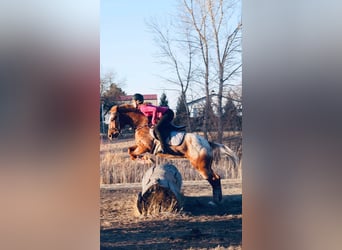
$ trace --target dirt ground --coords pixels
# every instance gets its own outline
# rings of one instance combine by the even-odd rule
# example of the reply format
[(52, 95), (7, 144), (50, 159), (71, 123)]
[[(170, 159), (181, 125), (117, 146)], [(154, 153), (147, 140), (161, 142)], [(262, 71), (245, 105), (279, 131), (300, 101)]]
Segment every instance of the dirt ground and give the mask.
[(228, 250), (242, 249), (242, 187), (241, 180), (222, 180), (222, 184), (223, 198), (221, 204), (217, 205), (210, 203), (212, 199), (212, 193), (211, 186), (205, 181), (183, 181), (182, 192), (184, 196), (182, 201), (183, 207), (181, 211), (176, 213), (165, 213), (157, 215), (142, 216), (138, 214), (136, 207), (137, 194), (141, 191), (141, 184), (121, 184), (101, 185), (100, 194), (101, 246), (100, 250), (119, 249), (178, 249), (230, 249)]

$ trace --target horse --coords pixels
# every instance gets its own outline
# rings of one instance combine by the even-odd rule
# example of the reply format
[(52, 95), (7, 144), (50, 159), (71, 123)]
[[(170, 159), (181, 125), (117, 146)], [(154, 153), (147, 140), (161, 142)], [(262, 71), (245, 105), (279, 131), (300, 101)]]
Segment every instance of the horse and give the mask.
[(232, 160), (235, 168), (238, 164), (239, 160), (235, 152), (225, 145), (206, 140), (205, 138), (197, 134), (185, 132), (184, 138), (180, 145), (170, 145), (169, 147), (175, 153), (172, 155), (153, 152), (156, 140), (150, 132), (149, 119), (142, 113), (132, 105), (128, 104), (118, 105), (112, 106), (110, 110), (110, 118), (108, 128), (108, 138), (111, 140), (119, 136), (122, 127), (128, 125), (135, 130), (135, 145), (128, 148), (128, 152), (132, 160), (136, 160), (146, 153), (152, 153), (152, 154), (168, 158), (175, 157), (179, 157), (188, 159), (190, 163), (200, 174), (203, 178), (207, 180), (212, 187), (213, 193), (213, 201), (218, 204), (222, 199), (221, 177), (213, 171), (212, 167), (213, 155), (213, 150), (217, 148)]

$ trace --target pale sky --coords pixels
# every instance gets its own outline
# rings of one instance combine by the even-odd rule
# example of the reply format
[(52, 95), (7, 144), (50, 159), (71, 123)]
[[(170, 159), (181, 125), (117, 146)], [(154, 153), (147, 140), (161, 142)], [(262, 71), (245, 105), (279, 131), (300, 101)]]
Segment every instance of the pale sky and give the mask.
[(101, 75), (110, 72), (115, 72), (117, 76), (116, 80), (120, 81), (124, 80), (125, 85), (119, 86), (129, 95), (136, 93), (147, 94), (158, 94), (158, 103), (162, 93), (165, 92), (169, 101), (169, 105), (172, 109), (176, 109), (177, 100), (180, 94), (178, 86), (166, 82), (161, 76), (170, 79), (174, 77), (168, 77), (165, 65), (160, 65), (160, 59), (155, 56), (159, 50), (153, 40), (154, 35), (149, 31), (146, 23), (153, 18), (162, 22), (169, 18), (177, 12), (177, 5), (179, 1), (173, 0), (100, 0), (100, 65)]
[(158, 103), (161, 94), (164, 89), (169, 101), (170, 107), (175, 109), (178, 95), (178, 92), (165, 90), (169, 88), (175, 88), (175, 86), (170, 86), (157, 75), (162, 75), (164, 69), (158, 62), (158, 59), (154, 56), (158, 50), (153, 41), (153, 35), (148, 31), (146, 22), (152, 18), (162, 18), (170, 13), (175, 11), (177, 1), (171, 0), (101, 0), (100, 13), (100, 66), (101, 74), (112, 71), (117, 73), (118, 80), (125, 79), (125, 85), (121, 88), (128, 94), (133, 94), (137, 92), (144, 94), (158, 94)]

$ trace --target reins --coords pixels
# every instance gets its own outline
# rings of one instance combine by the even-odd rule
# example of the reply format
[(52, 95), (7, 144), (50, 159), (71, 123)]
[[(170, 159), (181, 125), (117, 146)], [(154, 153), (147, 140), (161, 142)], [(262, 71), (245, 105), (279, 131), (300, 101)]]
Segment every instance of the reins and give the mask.
[[(124, 113), (134, 121), (136, 119), (132, 118), (133, 117), (127, 114), (131, 112), (132, 112), (137, 114), (138, 116), (137, 109), (132, 107), (132, 105), (128, 105), (124, 106), (118, 106), (117, 113), (119, 114), (117, 118), (119, 119), (117, 120), (119, 123), (118, 125), (120, 129), (120, 122), (119, 118), (120, 114), (124, 114)], [(133, 122), (133, 124), (132, 124), (135, 131), (137, 131), (143, 128), (148, 127), (149, 127), (148, 123), (143, 125), (139, 125), (135, 127)], [(141, 112), (139, 115), (143, 115)]]

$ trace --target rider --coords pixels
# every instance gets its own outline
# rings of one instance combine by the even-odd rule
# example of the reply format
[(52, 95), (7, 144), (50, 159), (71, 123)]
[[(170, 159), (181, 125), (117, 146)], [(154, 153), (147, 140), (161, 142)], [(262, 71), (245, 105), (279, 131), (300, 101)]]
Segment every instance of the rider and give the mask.
[(155, 106), (148, 103), (144, 103), (144, 98), (142, 94), (136, 93), (133, 97), (133, 102), (134, 106), (140, 110), (144, 115), (151, 118), (151, 124), (155, 127), (155, 131), (157, 136), (160, 141), (160, 144), (162, 149), (161, 153), (168, 154), (166, 153), (172, 154), (172, 152), (165, 141), (169, 131), (168, 130), (169, 125), (174, 117), (174, 112), (167, 107), (161, 106)]

